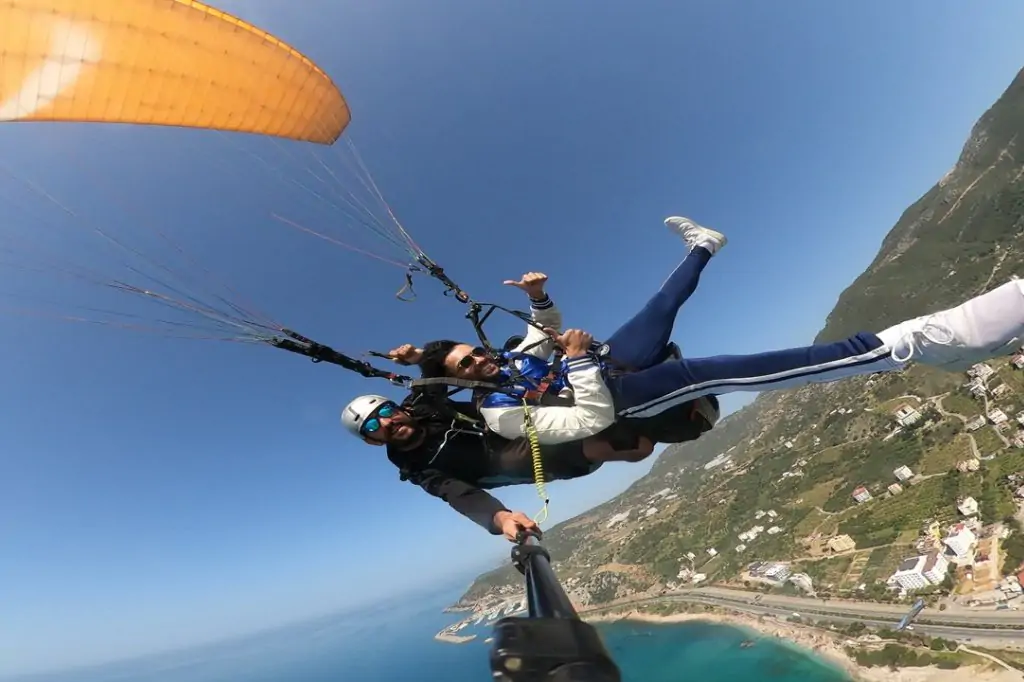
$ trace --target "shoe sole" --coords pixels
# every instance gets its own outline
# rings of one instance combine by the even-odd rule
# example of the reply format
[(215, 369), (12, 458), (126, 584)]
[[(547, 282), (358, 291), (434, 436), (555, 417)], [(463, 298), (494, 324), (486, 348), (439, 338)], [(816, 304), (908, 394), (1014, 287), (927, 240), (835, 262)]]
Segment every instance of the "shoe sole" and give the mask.
[(725, 246), (728, 240), (725, 235), (713, 229), (700, 226), (700, 229), (704, 231), (705, 235), (709, 238), (719, 243), (719, 249)]
[(682, 236), (677, 223), (672, 221), (677, 220), (685, 221), (697, 229), (702, 231), (707, 238), (718, 243), (718, 249), (724, 248), (728, 241), (724, 234), (715, 230), (701, 225), (689, 219), (676, 216), (665, 218), (664, 224), (674, 233)]

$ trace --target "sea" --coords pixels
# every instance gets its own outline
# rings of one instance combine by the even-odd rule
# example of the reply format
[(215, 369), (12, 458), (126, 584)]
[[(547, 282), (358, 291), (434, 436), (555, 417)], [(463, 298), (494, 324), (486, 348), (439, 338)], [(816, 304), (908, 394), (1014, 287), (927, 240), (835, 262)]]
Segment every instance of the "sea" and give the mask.
[[(459, 634), (478, 634), (475, 640), (460, 644), (436, 641), (433, 634), (460, 619), (460, 614), (443, 613), (443, 608), (456, 600), (466, 586), (393, 599), (381, 605), (325, 617), (263, 633), (209, 645), (127, 661), (54, 673), (2, 678), (3, 682), (405, 682), (485, 682), (492, 680), (488, 660), (488, 624), (467, 627)], [(621, 621), (598, 625), (607, 647), (620, 667), (624, 682), (850, 682), (849, 675), (808, 651), (779, 640), (734, 627), (702, 622), (655, 624)], [(754, 646), (741, 647), (742, 642), (755, 639)]]

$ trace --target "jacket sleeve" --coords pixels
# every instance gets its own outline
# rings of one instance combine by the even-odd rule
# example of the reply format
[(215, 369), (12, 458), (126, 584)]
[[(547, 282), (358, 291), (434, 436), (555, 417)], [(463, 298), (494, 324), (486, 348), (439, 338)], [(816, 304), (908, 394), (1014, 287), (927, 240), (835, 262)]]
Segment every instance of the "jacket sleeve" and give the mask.
[(503, 532), (494, 523), (494, 515), (500, 511), (510, 511), (497, 499), (485, 491), (435, 469), (428, 469), (422, 471), (412, 472), (402, 471), (402, 477), (419, 486), (429, 494), (445, 501), (456, 511), (482, 527), (493, 535), (499, 535)]
[[(529, 409), (540, 444), (553, 444), (575, 441), (597, 434), (615, 423), (615, 410), (612, 395), (604, 381), (598, 365), (589, 355), (568, 360), (567, 374), (572, 384), (576, 404), (572, 406), (536, 406)], [(492, 393), (484, 399), (480, 412), (491, 431), (509, 440), (527, 437), (523, 412), (524, 408), (520, 399), (501, 393)]]
[[(555, 347), (554, 343), (547, 334), (531, 325), (527, 325), (527, 331), (523, 341), (514, 348), (512, 352), (521, 352), (543, 359), (549, 358), (554, 351)], [(530, 299), (531, 305), (531, 320), (542, 327), (548, 327), (560, 331), (563, 322), (561, 313), (548, 296), (541, 299)], [(538, 344), (531, 348), (532, 344)]]

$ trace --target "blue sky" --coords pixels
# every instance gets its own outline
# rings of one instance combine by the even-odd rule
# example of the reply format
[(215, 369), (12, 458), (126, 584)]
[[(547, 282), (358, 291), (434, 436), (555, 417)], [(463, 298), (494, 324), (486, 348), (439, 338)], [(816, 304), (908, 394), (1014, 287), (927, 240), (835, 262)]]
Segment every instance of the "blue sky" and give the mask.
[[(419, 244), (475, 296), (519, 306), (524, 300), (500, 281), (542, 269), (568, 323), (605, 337), (643, 301), (685, 252), (660, 223), (666, 215), (685, 214), (728, 233), (730, 240), (679, 319), (676, 338), (689, 356), (746, 352), (809, 343), (844, 287), (865, 267), (902, 211), (952, 166), (972, 125), (1024, 65), (1023, 8), (1010, 2), (823, 3), (813, 2), (480, 3), (467, 0), (353, 2), (258, 0), (217, 3), (296, 45), (335, 77), (354, 111), (350, 134), (384, 194)], [(58, 667), (173, 648), (359, 604), (486, 566), (504, 556), (508, 548), (398, 477), (381, 452), (347, 438), (336, 420), (341, 406), (358, 392), (396, 390), (263, 347), (168, 339), (107, 327), (6, 314), (0, 341), (2, 444), (0, 451), (0, 574), (5, 594), (0, 633), (0, 673)], [(318, 164), (301, 146), (192, 131), (19, 124), (0, 129), (0, 158), (74, 209), (74, 218), (0, 173), (4, 240), (118, 276), (121, 259), (88, 228), (93, 225), (141, 240), (158, 256), (168, 249), (139, 226), (156, 224), (261, 309), (304, 333), (353, 353), (471, 332), (458, 305), (421, 280), (415, 304), (394, 301), (402, 270), (328, 245), (273, 221), (272, 210), (365, 247), (376, 244), (366, 232), (345, 229), (336, 213), (238, 151), (248, 149), (309, 186), (295, 163)], [(47, 297), (73, 312), (75, 303), (163, 314), (95, 286), (67, 287), (56, 277), (5, 267), (0, 270), (4, 306)], [(564, 519), (623, 489), (650, 466), (622, 464), (575, 482), (551, 484), (552, 520)], [(534, 491), (527, 486), (500, 493), (508, 505), (536, 511)], [(499, 337), (518, 329), (504, 319), (492, 331)], [(320, 158), (339, 165), (344, 156), (319, 149)]]

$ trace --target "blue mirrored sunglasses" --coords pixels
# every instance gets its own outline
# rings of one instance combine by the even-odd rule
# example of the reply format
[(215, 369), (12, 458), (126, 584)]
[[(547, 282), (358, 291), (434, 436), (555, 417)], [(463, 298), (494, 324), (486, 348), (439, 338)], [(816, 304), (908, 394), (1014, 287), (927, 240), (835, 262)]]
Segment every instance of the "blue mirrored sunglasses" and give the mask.
[(361, 429), (364, 434), (373, 433), (377, 431), (381, 428), (380, 418), (388, 418), (392, 417), (397, 409), (397, 405), (393, 403), (386, 403), (377, 410), (374, 415), (365, 421)]

